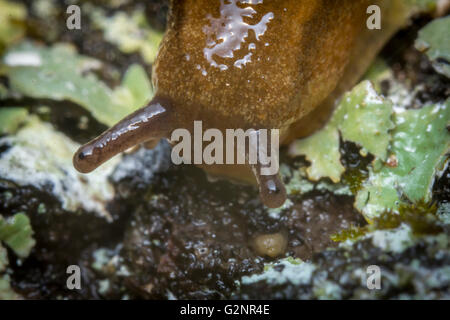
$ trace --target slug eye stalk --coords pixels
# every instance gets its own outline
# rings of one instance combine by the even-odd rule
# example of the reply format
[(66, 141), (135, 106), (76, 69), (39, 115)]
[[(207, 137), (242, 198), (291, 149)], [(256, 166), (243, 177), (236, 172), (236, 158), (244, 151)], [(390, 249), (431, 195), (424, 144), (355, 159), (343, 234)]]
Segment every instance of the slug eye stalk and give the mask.
[(150, 140), (157, 140), (166, 137), (170, 134), (172, 120), (170, 107), (170, 103), (165, 99), (156, 96), (148, 105), (140, 109), (128, 116), (96, 138), (78, 149), (73, 158), (73, 165), (80, 173), (88, 173), (94, 170), (102, 164), (118, 154), (125, 151), (130, 148)]

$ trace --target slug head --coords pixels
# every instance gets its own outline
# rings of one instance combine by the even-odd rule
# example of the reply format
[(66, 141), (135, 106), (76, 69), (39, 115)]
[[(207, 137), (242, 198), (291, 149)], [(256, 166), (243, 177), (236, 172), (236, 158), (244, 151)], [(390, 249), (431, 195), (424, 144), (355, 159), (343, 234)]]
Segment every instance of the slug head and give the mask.
[[(368, 0), (315, 1), (281, 0), (277, 1), (245, 0), (212, 1), (207, 0), (172, 0), (167, 30), (153, 68), (153, 80), (156, 90), (155, 98), (146, 106), (126, 118), (91, 142), (80, 148), (74, 157), (74, 165), (80, 172), (88, 173), (115, 155), (141, 143), (170, 137), (172, 131), (178, 128), (184, 128), (193, 133), (193, 121), (198, 120), (203, 122), (205, 130), (213, 127), (224, 133), (228, 129), (280, 129), (281, 141), (285, 138), (291, 125), (315, 108), (335, 87), (349, 59), (349, 52), (359, 28), (354, 17), (363, 17)], [(202, 166), (209, 171), (247, 181), (252, 180), (258, 182), (262, 200), (268, 207), (280, 207), (286, 199), (286, 192), (277, 172), (267, 175), (261, 174), (261, 165), (255, 164), (236, 170), (235, 166), (225, 165)]]

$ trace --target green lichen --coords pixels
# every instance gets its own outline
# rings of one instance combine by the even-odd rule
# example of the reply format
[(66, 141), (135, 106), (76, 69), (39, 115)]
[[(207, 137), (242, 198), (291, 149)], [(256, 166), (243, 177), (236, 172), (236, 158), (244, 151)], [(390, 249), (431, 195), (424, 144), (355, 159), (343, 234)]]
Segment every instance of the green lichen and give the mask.
[(0, 138), (0, 147), (8, 146), (7, 152), (2, 153), (0, 160), (0, 177), (19, 186), (30, 186), (49, 192), (61, 201), (62, 208), (68, 211), (75, 212), (79, 210), (95, 213), (109, 220), (113, 219), (106, 208), (106, 203), (114, 197), (114, 190), (111, 184), (107, 179), (121, 157), (113, 159), (89, 175), (83, 175), (75, 170), (72, 163), (72, 158), (79, 145), (63, 134), (57, 131), (49, 124), (41, 121), (35, 116), (29, 116), (24, 126), (13, 135)]
[(379, 57), (375, 59), (375, 60), (367, 71), (365, 75), (364, 74), (363, 79), (371, 81), (374, 85), (376, 91), (379, 92), (381, 91), (381, 84), (384, 80), (388, 80), (392, 78), (393, 77), (393, 73), (386, 62), (386, 61)]
[(95, 26), (104, 32), (105, 40), (117, 46), (123, 52), (127, 54), (138, 52), (146, 63), (151, 64), (154, 62), (163, 34), (152, 29), (147, 22), (144, 11), (136, 10), (130, 15), (124, 12), (119, 12), (108, 18), (102, 10), (97, 9), (90, 9), (92, 19)]
[[(445, 166), (449, 145), (449, 136), (446, 126), (450, 122), (449, 102), (427, 106), (419, 110), (408, 110), (411, 104), (413, 93), (401, 86), (395, 81), (389, 81), (396, 91), (385, 99), (378, 95), (368, 81), (356, 86), (351, 92), (344, 96), (328, 124), (322, 130), (310, 137), (296, 142), (289, 148), (292, 156), (304, 155), (312, 163), (307, 169), (308, 178), (315, 180), (329, 177), (333, 182), (342, 181), (356, 197), (355, 206), (370, 223), (386, 211), (395, 212), (401, 204), (416, 203), (421, 200), (428, 202), (431, 198), (431, 189), (434, 179)], [(422, 31), (418, 41), (421, 45), (430, 49), (428, 54), (438, 61), (448, 60), (448, 17), (434, 21)], [(375, 88), (381, 90), (382, 81), (392, 79), (392, 72), (383, 60), (378, 59), (364, 77), (374, 83)], [(355, 143), (360, 147), (361, 161), (364, 165), (350, 166), (343, 157), (347, 153), (338, 152), (339, 143), (338, 134), (346, 141)], [(437, 1), (410, 0), (401, 4), (403, 10), (409, 14), (435, 10)], [(366, 155), (374, 156), (372, 163), (368, 163)]]
[(9, 262), (6, 248), (2, 246), (1, 241), (0, 244), (0, 273), (4, 272)]
[(21, 299), (20, 295), (14, 292), (10, 285), (10, 279), (8, 275), (0, 275), (0, 300), (17, 300)]
[(394, 127), (391, 120), (392, 110), (392, 103), (378, 95), (369, 81), (364, 81), (343, 97), (340, 103), (326, 127), (310, 137), (297, 141), (291, 145), (290, 152), (291, 156), (305, 155), (307, 160), (312, 163), (307, 170), (309, 179), (316, 181), (322, 178), (328, 177), (335, 183), (339, 182), (345, 169), (341, 162), (339, 135), (345, 140), (353, 142), (362, 147), (361, 154), (365, 157), (369, 152), (381, 159), (387, 158), (387, 150), (391, 137), (389, 131)]
[(56, 5), (56, 1), (54, 0), (37, 0), (33, 1), (32, 9), (33, 11), (39, 18), (44, 20), (54, 18), (58, 15), (58, 9)]
[(305, 155), (307, 160), (312, 164), (307, 169), (307, 174), (310, 179), (314, 181), (317, 181), (328, 176), (334, 183), (340, 182), (340, 177), (345, 170), (340, 161), (339, 144), (339, 133), (334, 126), (330, 125), (323, 129), (317, 133), (305, 139), (298, 141), (293, 145), (291, 146), (290, 153), (293, 156)]
[[(311, 182), (308, 178), (307, 172), (305, 167), (300, 164), (296, 164), (292, 168), (285, 164), (281, 164), (280, 168), (280, 172), (282, 176), (284, 181), (287, 181), (286, 186), (286, 190), (289, 195), (299, 195), (304, 194), (310, 192), (314, 190), (321, 191), (326, 191), (331, 192), (337, 195), (353, 195), (348, 187), (348, 186), (342, 183), (334, 183), (327, 179), (324, 179), (318, 182)], [(284, 209), (288, 208), (293, 204), (287, 201), (284, 206), (280, 209), (272, 209), (268, 212), (279, 212)]]
[(90, 111), (97, 120), (109, 126), (114, 124), (121, 119), (143, 105), (150, 99), (152, 92), (149, 80), (144, 70), (139, 66), (131, 66), (124, 78), (122, 85), (113, 90), (97, 78), (92, 72), (103, 66), (98, 60), (79, 55), (70, 45), (57, 44), (51, 47), (38, 46), (28, 42), (24, 42), (19, 45), (9, 49), (3, 58), (2, 73), (8, 77), (11, 89), (27, 97), (57, 100), (66, 100), (76, 103)]
[(28, 111), (24, 108), (16, 107), (2, 107), (0, 110), (0, 135), (11, 134), (15, 133), (19, 127), (26, 119), (28, 115)]
[(7, 219), (3, 218), (0, 214), (0, 241), (1, 241), (14, 251), (17, 256), (21, 258), (25, 258), (29, 255), (31, 250), (35, 244), (35, 241), (32, 236), (33, 235), (33, 231), (30, 224), (29, 218), (23, 213), (18, 213), (13, 216)]
[(434, 69), (438, 72), (450, 78), (450, 17), (443, 18), (434, 20), (422, 29), (419, 31), (419, 35), (415, 45), (418, 50), (425, 53), (432, 62)]
[[(290, 258), (279, 259), (277, 262), (266, 265), (262, 274), (256, 274), (249, 276), (245, 276), (241, 279), (241, 283), (246, 285), (260, 281), (266, 281), (267, 283), (279, 285), (287, 283), (291, 283), (298, 285), (309, 283), (312, 275), (315, 269), (315, 266), (297, 259)], [(282, 267), (281, 271), (277, 270), (278, 265)]]
[(370, 82), (364, 82), (357, 86), (348, 94), (345, 94), (340, 104), (333, 117), (337, 127), (340, 131), (343, 140), (353, 142), (362, 147), (361, 153), (364, 157), (369, 153), (384, 161), (387, 157), (387, 150), (391, 137), (389, 132), (394, 126), (391, 119), (392, 111), (392, 103), (378, 95)]
[(33, 231), (28, 216), (23, 213), (18, 213), (6, 219), (0, 214), (0, 300), (7, 300), (20, 299), (21, 297), (11, 288), (9, 275), (4, 273), (5, 272), (9, 262), (7, 252), (5, 246), (9, 247), (19, 258), (23, 259), (29, 256), (31, 250), (36, 243), (33, 237)]
[(123, 79), (121, 86), (120, 86), (114, 90), (112, 98), (116, 103), (118, 105), (128, 109), (135, 110), (143, 106), (150, 100), (152, 93), (152, 89), (150, 81), (145, 71), (141, 66), (137, 65), (131, 65), (126, 72)]
[(319, 300), (337, 300), (342, 299), (342, 293), (341, 286), (331, 281), (325, 281), (327, 280), (318, 279), (314, 285), (312, 290), (315, 297)]
[(435, 105), (430, 105), (418, 110), (407, 110), (395, 115), (396, 127), (392, 134), (393, 140), (390, 146), (390, 162), (384, 163), (378, 162), (378, 166), (371, 167), (369, 179), (363, 183), (363, 188), (357, 193), (355, 207), (363, 213), (367, 220), (371, 221), (385, 211), (395, 211), (404, 199), (416, 203), (422, 200), (428, 202), (431, 198), (431, 189), (435, 176), (444, 168), (450, 145), (450, 136), (446, 127), (450, 117), (450, 99), (445, 104)]
[(25, 33), (25, 20), (27, 15), (25, 6), (22, 4), (16, 3), (9, 1), (4, 0), (0, 0), (0, 55), (4, 49), (13, 43), (17, 41), (23, 37)]

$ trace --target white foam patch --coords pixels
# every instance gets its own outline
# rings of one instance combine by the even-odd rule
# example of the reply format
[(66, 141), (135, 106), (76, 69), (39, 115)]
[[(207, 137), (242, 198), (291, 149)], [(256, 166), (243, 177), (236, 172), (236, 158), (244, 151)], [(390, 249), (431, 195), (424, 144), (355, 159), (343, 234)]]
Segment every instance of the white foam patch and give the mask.
[(4, 63), (9, 66), (12, 67), (19, 67), (23, 66), (32, 67), (38, 67), (42, 65), (42, 60), (40, 56), (37, 52), (14, 52), (6, 55), (4, 59)]
[(391, 230), (377, 230), (368, 235), (371, 237), (373, 245), (378, 247), (384, 251), (398, 253), (402, 252), (406, 249), (414, 244), (414, 240), (411, 229), (407, 224), (402, 224), (399, 228)]
[(287, 283), (291, 283), (297, 285), (306, 284), (310, 282), (312, 274), (316, 268), (313, 264), (308, 263), (304, 262), (297, 264), (292, 263), (285, 259), (284, 259), (277, 263), (276, 266), (283, 265), (283, 271), (278, 271), (272, 267), (266, 271), (261, 274), (257, 274), (249, 276), (245, 276), (241, 279), (243, 284), (249, 284), (261, 281), (265, 281), (270, 284), (279, 285)]
[(106, 209), (106, 203), (114, 197), (114, 190), (108, 179), (119, 160), (118, 158), (113, 159), (90, 174), (84, 175), (75, 170), (72, 163), (72, 157), (79, 145), (61, 133), (55, 131), (51, 125), (34, 119), (14, 136), (8, 136), (0, 139), (0, 145), (10, 145), (9, 149), (0, 155), (0, 176), (21, 186), (33, 186), (39, 189), (48, 190), (61, 201), (63, 209), (70, 211), (76, 211), (80, 209), (95, 213), (111, 221), (111, 217)]
[[(383, 104), (384, 102), (380, 95), (378, 94), (370, 81), (367, 81), (366, 84), (366, 88), (367, 94), (364, 101), (368, 104)], [(359, 107), (358, 105), (357, 108)]]

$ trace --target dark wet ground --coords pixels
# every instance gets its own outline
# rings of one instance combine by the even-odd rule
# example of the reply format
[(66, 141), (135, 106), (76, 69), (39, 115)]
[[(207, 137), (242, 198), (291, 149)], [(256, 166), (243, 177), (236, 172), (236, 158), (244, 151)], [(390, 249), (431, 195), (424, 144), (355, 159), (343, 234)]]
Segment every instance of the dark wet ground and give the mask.
[[(358, 213), (353, 210), (351, 197), (337, 197), (327, 193), (312, 192), (293, 200), (295, 205), (281, 213), (278, 219), (271, 218), (261, 204), (256, 190), (252, 187), (239, 186), (223, 181), (212, 183), (208, 181), (203, 171), (191, 166), (175, 167), (168, 165), (169, 170), (155, 176), (144, 192), (134, 191), (136, 185), (144, 185), (149, 182), (139, 181), (134, 171), (127, 177), (121, 177), (118, 188), (130, 202), (129, 194), (134, 194), (141, 198), (125, 232), (123, 255), (129, 268), (136, 276), (130, 281), (147, 296), (153, 298), (164, 297), (169, 289), (176, 297), (191, 298), (220, 298), (227, 297), (235, 287), (233, 282), (244, 275), (262, 271), (263, 263), (271, 260), (258, 255), (254, 245), (261, 235), (280, 235), (275, 241), (287, 240), (287, 247), (279, 256), (291, 255), (307, 260), (315, 253), (335, 244), (330, 239), (331, 235), (353, 224), (360, 224), (364, 223)], [(144, 152), (139, 153), (146, 157), (146, 163), (155, 163), (151, 156), (153, 152)], [(140, 176), (149, 177), (141, 172)]]
[[(324, 251), (315, 255), (311, 261), (316, 267), (312, 274), (311, 278), (306, 284), (296, 285), (289, 283), (269, 285), (263, 281), (247, 284), (242, 284), (238, 293), (232, 298), (241, 299), (316, 299), (320, 297), (330, 299), (412, 299), (448, 299), (449, 284), (445, 277), (437, 277), (438, 281), (433, 280), (433, 276), (442, 272), (442, 266), (450, 266), (450, 258), (448, 243), (445, 251), (436, 241), (427, 242), (423, 241), (400, 253), (388, 253), (374, 246), (369, 239), (357, 243), (351, 250), (343, 249)], [(364, 275), (367, 267), (372, 265), (380, 266), (382, 277), (381, 281), (382, 285), (380, 290), (368, 291), (360, 274), (354, 270), (361, 270)], [(277, 272), (283, 272), (283, 266), (279, 266)], [(329, 292), (322, 292), (323, 288), (328, 288)], [(414, 265), (410, 262), (414, 261)]]
[[(152, 151), (142, 149), (137, 153), (126, 157), (113, 176), (118, 196), (108, 207), (116, 221), (110, 224), (87, 213), (62, 212), (57, 201), (46, 193), (30, 188), (15, 188), (3, 184), (0, 194), (10, 194), (2, 200), (2, 212), (9, 213), (24, 211), (30, 215), (38, 246), (33, 249), (33, 255), (20, 266), (14, 266), (13, 284), (17, 291), (29, 298), (50, 298), (60, 294), (71, 297), (98, 298), (95, 289), (87, 287), (81, 292), (75, 294), (64, 289), (66, 276), (65, 267), (71, 264), (85, 266), (84, 274), (95, 288), (96, 271), (90, 270), (91, 254), (98, 247), (114, 248), (119, 244), (123, 245), (120, 255), (132, 275), (118, 280), (136, 296), (148, 298), (165, 298), (168, 290), (178, 298), (227, 298), (236, 289), (234, 281), (246, 275), (262, 271), (264, 262), (272, 261), (269, 257), (259, 256), (255, 246), (256, 239), (262, 235), (279, 234), (287, 243), (287, 248), (277, 256), (293, 256), (307, 260), (314, 254), (336, 244), (329, 239), (331, 235), (353, 224), (360, 225), (364, 223), (362, 217), (352, 209), (352, 198), (314, 191), (291, 199), (296, 204), (281, 213), (277, 219), (271, 218), (261, 204), (256, 190), (252, 187), (238, 186), (226, 181), (210, 183), (202, 170), (191, 166), (174, 167), (170, 162), (170, 148), (165, 142)], [(39, 208), (44, 202), (47, 212), (39, 215)], [(118, 292), (110, 292), (110, 297), (117, 297)], [(131, 162), (134, 169), (126, 169)]]

